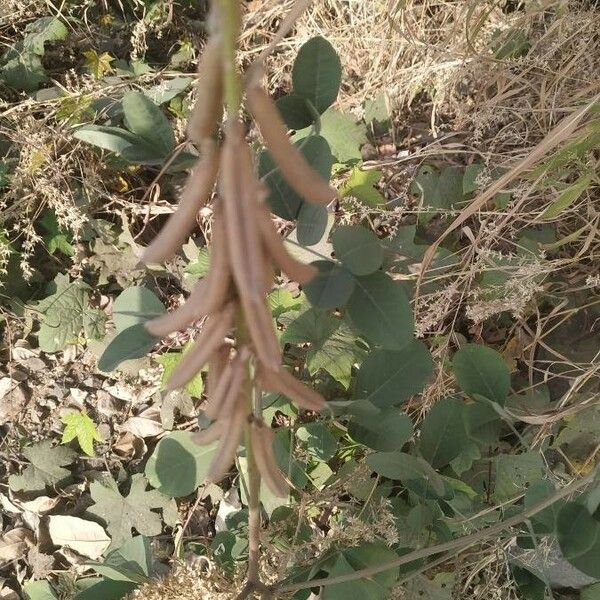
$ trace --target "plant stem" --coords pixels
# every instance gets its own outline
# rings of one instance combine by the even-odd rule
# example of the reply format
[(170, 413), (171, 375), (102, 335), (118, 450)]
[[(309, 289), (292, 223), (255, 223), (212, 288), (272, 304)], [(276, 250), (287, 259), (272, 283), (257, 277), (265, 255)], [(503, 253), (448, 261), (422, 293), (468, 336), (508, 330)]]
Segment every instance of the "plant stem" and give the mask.
[(485, 539), (494, 537), (506, 530), (521, 524), (540, 512), (551, 506), (557, 501), (570, 495), (582, 489), (591, 483), (598, 475), (597, 469), (588, 476), (558, 491), (554, 494), (525, 510), (513, 517), (469, 535), (438, 545), (417, 550), (391, 561), (363, 569), (341, 576), (316, 579), (298, 584), (280, 585), (272, 586), (271, 590), (275, 593), (290, 592), (321, 586), (326, 586), (354, 581), (372, 576), (379, 573), (440, 553), (461, 551)]
[(222, 24), (222, 37), (224, 80), (224, 90), (225, 102), (228, 113), (228, 118), (230, 122), (237, 117), (241, 105), (242, 93), (241, 80), (236, 63), (238, 36), (240, 24), (240, 5), (239, 0), (216, 0), (220, 9)]

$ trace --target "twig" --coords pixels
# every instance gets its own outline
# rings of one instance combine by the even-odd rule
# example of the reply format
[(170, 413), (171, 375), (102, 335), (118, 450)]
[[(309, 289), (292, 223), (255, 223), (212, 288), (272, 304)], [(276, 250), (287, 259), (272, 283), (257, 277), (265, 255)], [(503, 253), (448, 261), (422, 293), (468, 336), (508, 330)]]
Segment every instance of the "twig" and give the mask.
[(474, 533), (449, 542), (426, 548), (420, 549), (388, 562), (363, 569), (344, 575), (311, 580), (306, 582), (284, 585), (274, 585), (271, 589), (274, 594), (285, 592), (291, 592), (321, 586), (326, 586), (344, 583), (370, 577), (379, 573), (440, 553), (461, 551), (484, 539), (493, 537), (506, 530), (521, 524), (540, 512), (551, 506), (557, 501), (570, 495), (580, 490), (589, 484), (598, 474), (594, 472), (586, 477), (558, 491), (554, 494), (529, 508), (518, 515)]

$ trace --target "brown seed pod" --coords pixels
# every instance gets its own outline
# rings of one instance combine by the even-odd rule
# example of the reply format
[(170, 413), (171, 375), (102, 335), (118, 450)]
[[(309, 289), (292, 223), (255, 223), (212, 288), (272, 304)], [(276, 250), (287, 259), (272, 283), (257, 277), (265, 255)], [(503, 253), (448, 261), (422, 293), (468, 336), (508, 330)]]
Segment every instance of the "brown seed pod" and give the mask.
[(243, 396), (238, 396), (238, 401), (234, 412), (227, 420), (223, 420), (224, 424), (222, 436), (215, 456), (207, 474), (207, 481), (215, 483), (221, 480), (229, 471), (235, 460), (236, 452), (242, 436), (244, 423), (246, 421), (247, 411)]
[(224, 375), (227, 368), (230, 362), (231, 347), (225, 343), (213, 353), (208, 362), (208, 371), (206, 380), (205, 393), (208, 400), (206, 406), (211, 405), (211, 399), (215, 396), (215, 392), (221, 379)]
[(166, 391), (170, 391), (183, 387), (195, 377), (213, 353), (222, 343), (225, 336), (233, 324), (235, 307), (232, 303), (225, 307), (222, 311), (211, 316), (203, 328), (194, 345), (189, 351), (185, 353), (181, 361), (172, 374), (165, 387)]
[[(247, 170), (252, 168), (247, 155), (248, 149), (243, 139), (241, 124), (233, 125), (224, 146), (223, 155), (223, 165), (220, 182), (227, 224), (226, 229), (231, 268), (246, 319), (246, 323), (257, 354), (260, 360), (275, 369), (280, 363), (280, 350), (273, 331), (272, 321), (264, 305), (264, 290), (260, 288), (264, 276), (265, 258), (261, 251), (256, 219), (256, 208), (251, 204), (257, 202), (258, 185), (252, 185), (253, 174)], [(243, 156), (243, 168), (239, 167), (238, 159)]]
[(213, 420), (221, 417), (226, 418), (234, 408), (236, 399), (240, 393), (245, 377), (247, 370), (248, 350), (244, 348), (227, 366), (215, 390), (213, 397), (209, 397), (209, 401), (204, 411), (207, 417)]
[(306, 410), (319, 411), (326, 407), (326, 403), (323, 397), (319, 393), (305, 385), (284, 369), (282, 367), (276, 371), (265, 369), (261, 369), (260, 374), (261, 383), (265, 390), (284, 394), (300, 407)]
[(337, 192), (310, 166), (301, 152), (290, 142), (285, 124), (281, 118), (279, 111), (268, 93), (258, 86), (254, 85), (247, 90), (247, 96), (248, 106), (259, 127), (265, 143), (282, 174), (295, 191), (309, 201), (317, 204), (326, 205), (337, 198)]
[(253, 455), (260, 474), (265, 483), (275, 495), (282, 498), (287, 497), (289, 490), (289, 486), (282, 473), (277, 462), (273, 451), (274, 433), (272, 429), (264, 424), (262, 420), (253, 419), (250, 427), (250, 431)]
[(318, 271), (313, 265), (309, 265), (302, 263), (291, 256), (287, 250), (272, 221), (267, 209), (259, 206), (260, 215), (258, 220), (262, 239), (268, 254), (281, 270), (285, 272), (291, 279), (303, 285), (309, 282), (317, 275)]
[(199, 445), (207, 445), (221, 438), (224, 432), (225, 425), (226, 421), (217, 421), (209, 426), (208, 428), (193, 434), (192, 439), (193, 442)]
[(207, 147), (208, 149), (190, 176), (182, 194), (178, 208), (170, 217), (165, 225), (150, 245), (144, 251), (141, 257), (141, 262), (147, 265), (158, 264), (173, 257), (173, 256), (189, 236), (196, 224), (196, 214), (209, 201), (217, 176), (220, 158), (220, 152), (212, 141)]
[(222, 49), (222, 43), (219, 37), (213, 36), (208, 42), (204, 49), (198, 65), (197, 99), (188, 125), (188, 136), (190, 140), (199, 145), (203, 145), (205, 140), (213, 135), (222, 118), (223, 112)]

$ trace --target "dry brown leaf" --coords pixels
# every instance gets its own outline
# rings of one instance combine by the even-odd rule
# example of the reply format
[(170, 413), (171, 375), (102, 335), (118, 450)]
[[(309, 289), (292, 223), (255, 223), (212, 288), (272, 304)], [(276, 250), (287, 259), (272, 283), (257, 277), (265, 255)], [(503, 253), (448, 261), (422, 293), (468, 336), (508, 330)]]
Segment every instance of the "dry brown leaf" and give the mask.
[(101, 557), (105, 550), (110, 546), (111, 540), (103, 529), (98, 523), (71, 516), (59, 515), (55, 515), (48, 518), (48, 531), (53, 544), (57, 546), (65, 546), (88, 558), (95, 560)]
[(33, 542), (33, 535), (31, 531), (22, 527), (18, 527), (7, 532), (0, 536), (0, 566), (11, 561), (24, 558), (26, 551)]

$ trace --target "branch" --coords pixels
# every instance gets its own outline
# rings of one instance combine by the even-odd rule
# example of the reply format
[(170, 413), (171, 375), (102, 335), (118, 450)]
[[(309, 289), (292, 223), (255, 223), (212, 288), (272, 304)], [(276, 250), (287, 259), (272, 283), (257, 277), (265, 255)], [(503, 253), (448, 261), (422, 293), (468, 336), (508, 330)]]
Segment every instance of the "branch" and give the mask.
[(551, 506), (557, 501), (566, 497), (580, 490), (589, 484), (598, 474), (594, 472), (586, 477), (559, 491), (512, 518), (483, 529), (477, 532), (449, 542), (430, 547), (417, 550), (392, 561), (363, 569), (344, 575), (311, 580), (306, 582), (283, 585), (276, 585), (271, 588), (274, 593), (291, 592), (321, 586), (326, 586), (343, 583), (369, 577), (388, 570), (437, 554), (445, 552), (456, 552), (461, 551), (484, 539), (494, 537), (505, 530), (516, 526), (526, 521), (535, 515)]

